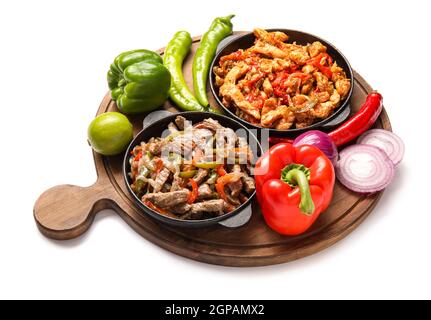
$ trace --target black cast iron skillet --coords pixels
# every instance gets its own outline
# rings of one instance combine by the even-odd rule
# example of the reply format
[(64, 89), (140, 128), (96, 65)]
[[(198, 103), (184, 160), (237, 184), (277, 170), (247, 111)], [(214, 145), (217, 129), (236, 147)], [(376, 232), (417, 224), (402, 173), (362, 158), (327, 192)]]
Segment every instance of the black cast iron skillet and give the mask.
[(253, 153), (255, 161), (262, 153), (262, 149), (256, 137), (242, 124), (232, 119), (225, 116), (212, 113), (202, 112), (184, 112), (182, 113), (169, 115), (166, 117), (151, 124), (138, 133), (129, 146), (125, 154), (123, 165), (123, 174), (127, 188), (136, 204), (147, 214), (156, 219), (163, 222), (174, 226), (187, 227), (204, 227), (216, 224), (222, 221), (233, 217), (249, 206), (255, 195), (255, 191), (249, 198), (249, 200), (233, 211), (218, 217), (202, 220), (184, 220), (171, 218), (163, 215), (147, 207), (141, 201), (133, 192), (130, 187), (131, 180), (128, 174), (130, 171), (130, 165), (129, 161), (130, 153), (134, 147), (143, 141), (145, 142), (154, 137), (160, 137), (167, 128), (169, 123), (174, 121), (179, 114), (195, 124), (200, 122), (207, 118), (211, 118), (218, 121), (221, 125), (232, 129), (242, 137), (246, 138)]
[(237, 36), (220, 48), (215, 57), (210, 68), (209, 77), (210, 88), (218, 105), (223, 109), (225, 113), (234, 118), (248, 127), (257, 129), (268, 130), (270, 136), (283, 137), (291, 137), (312, 129), (318, 129), (324, 131), (330, 130), (337, 126), (346, 120), (350, 113), (350, 101), (353, 91), (354, 82), (352, 69), (349, 63), (343, 54), (334, 46), (325, 40), (311, 34), (299, 31), (286, 29), (268, 29), (269, 32), (278, 31), (286, 33), (289, 37), (288, 43), (296, 42), (301, 45), (318, 41), (327, 47), (327, 51), (337, 63), (346, 72), (347, 78), (351, 79), (351, 87), (347, 97), (331, 116), (304, 128), (298, 129), (280, 130), (268, 128), (262, 128), (252, 124), (242, 119), (229, 109), (223, 105), (219, 96), (219, 92), (218, 88), (215, 84), (215, 76), (212, 71), (214, 66), (217, 66), (221, 57), (241, 49), (246, 49), (254, 45), (255, 37), (252, 32)]

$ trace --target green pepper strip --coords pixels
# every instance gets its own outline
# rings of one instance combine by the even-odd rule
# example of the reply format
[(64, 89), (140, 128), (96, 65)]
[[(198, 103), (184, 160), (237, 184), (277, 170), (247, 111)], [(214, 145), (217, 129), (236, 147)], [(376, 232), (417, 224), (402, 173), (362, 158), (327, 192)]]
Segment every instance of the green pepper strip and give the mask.
[(188, 171), (183, 171), (179, 173), (179, 177), (184, 178), (193, 178), (197, 172), (197, 170), (192, 170)]
[(219, 17), (214, 19), (208, 31), (203, 35), (199, 46), (194, 57), (193, 64), (193, 83), (197, 100), (204, 106), (208, 106), (209, 104), (207, 96), (207, 81), (210, 65), (215, 56), (218, 44), (225, 38), (232, 33), (233, 26), (231, 20), (235, 15), (230, 15), (225, 17)]
[(215, 168), (223, 163), (213, 162), (195, 162), (194, 160), (193, 164), (195, 167), (205, 169), (211, 169)]
[(309, 182), (310, 170), (303, 165), (295, 164), (290, 164), (283, 169), (281, 173), (281, 180), (286, 183), (293, 187), (299, 186), (300, 191), (301, 195), (301, 199), (299, 207), (302, 212), (307, 215), (310, 215), (314, 212), (315, 208), (311, 195), (310, 191)]
[(165, 66), (169, 71), (171, 75), (171, 86), (169, 90), (169, 97), (175, 102), (177, 106), (186, 111), (206, 111), (206, 110), (193, 95), (187, 86), (182, 73), (182, 65), (185, 58), (189, 52), (192, 44), (192, 39), (190, 35), (187, 31), (178, 31), (168, 44), (165, 50), (164, 55), (163, 62)]

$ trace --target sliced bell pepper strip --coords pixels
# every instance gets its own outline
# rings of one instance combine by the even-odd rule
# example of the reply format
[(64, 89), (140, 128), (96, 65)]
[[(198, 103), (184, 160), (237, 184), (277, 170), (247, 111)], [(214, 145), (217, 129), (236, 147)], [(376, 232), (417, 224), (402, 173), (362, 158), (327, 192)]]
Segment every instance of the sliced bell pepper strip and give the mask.
[(183, 171), (179, 173), (179, 177), (184, 178), (193, 178), (197, 172), (197, 170), (191, 170), (187, 171)]
[(213, 169), (219, 166), (221, 164), (218, 162), (196, 162), (193, 158), (192, 164), (193, 162), (193, 166), (198, 167), (196, 168), (209, 169)]
[(320, 72), (321, 72), (330, 79), (331, 79), (332, 75), (332, 72), (330, 67), (322, 65), (321, 62), (322, 59), (325, 58), (327, 59), (329, 65), (331, 65), (333, 63), (333, 59), (326, 53), (320, 53), (319, 55), (312, 59), (307, 62), (308, 64), (312, 65), (317, 68), (318, 68)]
[(198, 197), (198, 186), (197, 182), (193, 179), (190, 179), (190, 183), (192, 187), (192, 191), (189, 193), (187, 201), (188, 204), (193, 204), (196, 200)]
[(149, 201), (145, 201), (144, 204), (151, 209), (161, 214), (166, 215), (168, 214), (168, 211), (162, 209), (156, 206), (151, 202)]
[(142, 157), (143, 155), (142, 151), (140, 151), (134, 158), (133, 160), (135, 161), (139, 161)]
[(222, 199), (228, 202), (228, 200), (227, 196), (225, 192), (225, 185), (229, 184), (230, 183), (237, 182), (244, 175), (237, 173), (228, 173), (222, 176), (220, 176), (217, 180), (216, 185), (216, 189)]
[(218, 166), (217, 169), (217, 173), (219, 176), (223, 176), (227, 174), (226, 170), (224, 169), (224, 165), (222, 164)]

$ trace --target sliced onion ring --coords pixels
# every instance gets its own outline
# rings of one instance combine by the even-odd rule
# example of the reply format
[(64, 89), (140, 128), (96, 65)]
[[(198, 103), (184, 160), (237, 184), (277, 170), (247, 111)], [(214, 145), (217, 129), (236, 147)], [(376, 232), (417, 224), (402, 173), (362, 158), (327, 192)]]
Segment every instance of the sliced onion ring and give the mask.
[(405, 149), (404, 144), (400, 137), (393, 133), (389, 131), (381, 129), (374, 129), (366, 132), (358, 138), (358, 144), (371, 145), (376, 146), (384, 151), (396, 166), (400, 163), (404, 155), (404, 151)]
[(395, 169), (393, 162), (389, 158), (380, 148), (369, 145), (358, 145), (360, 144), (348, 147), (341, 151), (339, 155), (340, 159), (336, 167), (337, 177), (344, 186), (353, 191), (361, 193), (373, 193), (384, 189), (390, 184), (394, 177)]

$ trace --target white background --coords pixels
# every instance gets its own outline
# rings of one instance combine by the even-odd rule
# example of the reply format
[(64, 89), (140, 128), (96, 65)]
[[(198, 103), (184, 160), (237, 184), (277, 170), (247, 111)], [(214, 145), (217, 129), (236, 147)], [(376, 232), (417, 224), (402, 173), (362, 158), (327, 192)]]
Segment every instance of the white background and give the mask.
[[(0, 259), (0, 298), (137, 298), (180, 299), (251, 298), (430, 298), (431, 273), (430, 240), (431, 229), (430, 146), (431, 48), (429, 40), (430, 21), (428, 1), (305, 1), (150, 1), (26, 1), (14, 0), (0, 3), (0, 104), (1, 155)], [(178, 29), (186, 29), (193, 35), (203, 34), (214, 17), (235, 13), (234, 26), (235, 30), (249, 30), (255, 27), (279, 27), (297, 29), (317, 34), (333, 43), (345, 53), (354, 68), (382, 93), (394, 129), (406, 143), (406, 155), (395, 179), (370, 217), (347, 238), (325, 251), (292, 263), (270, 267), (247, 269), (212, 266), (185, 259), (163, 250), (139, 236), (113, 212), (107, 211), (99, 215), (89, 232), (79, 239), (61, 243), (46, 239), (38, 231), (32, 217), (33, 204), (39, 195), (49, 187), (60, 184), (92, 185), (96, 178), (91, 151), (86, 142), (86, 130), (107, 90), (105, 75), (110, 62), (121, 51), (138, 48), (157, 49), (164, 46)]]

